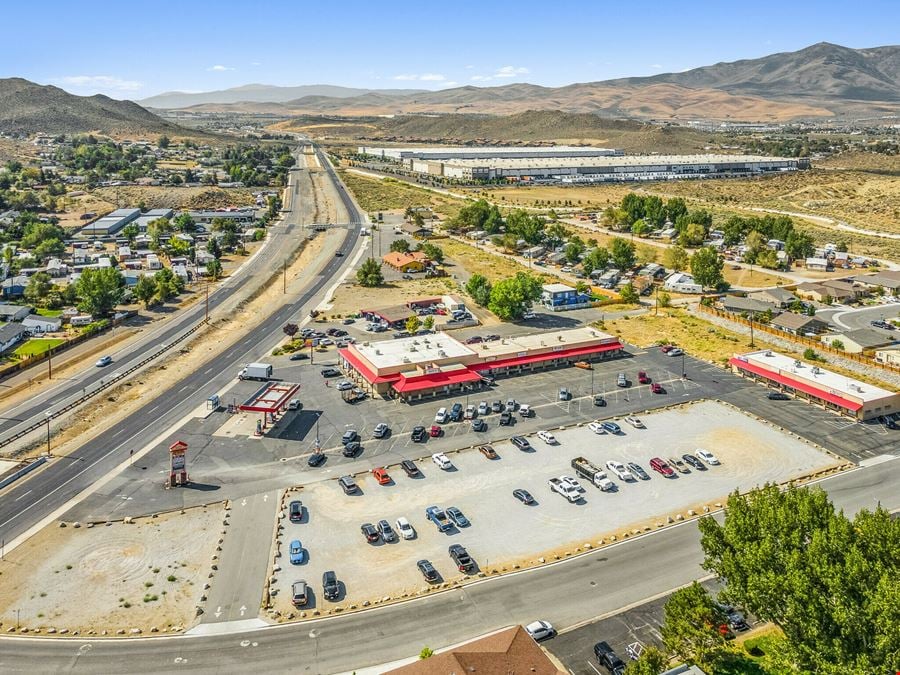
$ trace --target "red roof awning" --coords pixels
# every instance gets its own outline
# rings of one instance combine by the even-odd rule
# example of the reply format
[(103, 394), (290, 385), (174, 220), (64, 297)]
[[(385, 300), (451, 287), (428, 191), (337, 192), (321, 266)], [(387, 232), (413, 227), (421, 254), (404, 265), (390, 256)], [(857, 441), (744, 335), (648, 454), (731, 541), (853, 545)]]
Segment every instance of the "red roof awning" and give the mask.
[(239, 406), (240, 410), (250, 412), (275, 413), (282, 409), (290, 398), (299, 390), (300, 385), (295, 383), (269, 382), (256, 391), (249, 399)]
[(588, 356), (599, 353), (615, 350), (622, 349), (622, 344), (618, 342), (574, 348), (531, 355), (501, 359), (475, 364), (471, 367), (476, 370), (492, 370), (504, 367), (524, 365), (555, 359), (583, 356)]
[(396, 381), (400, 378), (400, 374), (393, 374), (385, 376), (380, 376), (374, 371), (357, 355), (349, 349), (338, 349), (339, 355), (347, 361), (371, 384)]
[(732, 356), (728, 363), (738, 368), (761, 376), (770, 380), (855, 412), (863, 408), (862, 404), (843, 397), (790, 377), (761, 367)]
[(431, 373), (412, 377), (401, 375), (398, 381), (391, 386), (399, 393), (404, 393), (426, 389), (431, 389), (448, 385), (483, 380), (479, 374), (468, 369), (461, 369), (452, 371)]

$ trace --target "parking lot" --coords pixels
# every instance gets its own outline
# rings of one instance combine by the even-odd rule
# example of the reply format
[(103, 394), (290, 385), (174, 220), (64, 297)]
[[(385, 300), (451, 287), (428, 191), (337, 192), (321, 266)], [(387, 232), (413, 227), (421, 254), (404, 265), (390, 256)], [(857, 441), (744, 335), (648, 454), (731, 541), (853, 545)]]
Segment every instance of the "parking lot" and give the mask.
[[(334, 569), (344, 585), (343, 605), (416, 594), (428, 587), (414, 564), (424, 557), (432, 562), (446, 583), (462, 578), (447, 554), (449, 544), (463, 543), (484, 573), (536, 564), (540, 557), (562, 556), (589, 542), (596, 547), (600, 537), (663, 522), (668, 515), (682, 514), (721, 499), (736, 488), (745, 490), (768, 481), (782, 481), (835, 464), (833, 459), (809, 445), (714, 401), (701, 402), (642, 416), (647, 429), (635, 429), (623, 423), (621, 435), (597, 434), (582, 426), (555, 432), (559, 445), (549, 445), (531, 436), (532, 451), (522, 452), (506, 441), (494, 445), (501, 458), (490, 461), (474, 449), (448, 454), (455, 468), (441, 471), (428, 459), (419, 462), (423, 477), (411, 480), (397, 467), (389, 467), (393, 483), (382, 487), (370, 476), (358, 477), (359, 495), (345, 495), (334, 480), (305, 485), (300, 495), (309, 513), (304, 524), (287, 524), (282, 546), (298, 537), (310, 556), (305, 564), (292, 567), (283, 553), (283, 571), (278, 574), (276, 608), (290, 612), (289, 583), (302, 578), (318, 589), (323, 570)], [(584, 456), (599, 466), (611, 459), (641, 464), (651, 475), (650, 480), (624, 483), (611, 475), (620, 489), (605, 493), (582, 480), (584, 498), (575, 504), (550, 491), (548, 478), (574, 473), (569, 463), (575, 456)], [(693, 453), (698, 447), (713, 450), (723, 464), (666, 479), (648, 468), (650, 457)], [(359, 526), (385, 519), (393, 525), (399, 516), (407, 516), (418, 535), (411, 541), (366, 543)], [(441, 507), (458, 506), (472, 523), (443, 534), (423, 514), (432, 503)], [(513, 489), (528, 489), (538, 504), (526, 506), (512, 496)], [(319, 598), (310, 607), (323, 607)], [(422, 457), (424, 448), (412, 456)]]

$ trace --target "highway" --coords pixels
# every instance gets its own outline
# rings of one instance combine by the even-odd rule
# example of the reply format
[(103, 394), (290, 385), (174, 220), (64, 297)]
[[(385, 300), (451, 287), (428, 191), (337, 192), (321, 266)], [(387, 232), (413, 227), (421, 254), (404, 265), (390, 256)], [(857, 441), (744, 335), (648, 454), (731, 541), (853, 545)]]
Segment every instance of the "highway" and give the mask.
[[(174, 672), (211, 673), (234, 672), (250, 668), (276, 672), (336, 673), (386, 663), (416, 654), (426, 645), (435, 650), (505, 626), (542, 618), (565, 630), (672, 589), (707, 574), (700, 567), (699, 534), (694, 520), (553, 565), (482, 582), (402, 604), (324, 619), (230, 634), (129, 639), (101, 639), (0, 637), (0, 671), (11, 672), (57, 671), (95, 673), (126, 672)], [(894, 460), (835, 476), (820, 483), (836, 505), (849, 515), (862, 508), (873, 508), (880, 502), (891, 511), (900, 508), (900, 461)]]
[[(6, 490), (0, 500), (0, 538), (8, 544), (127, 459), (130, 451), (141, 447), (161, 430), (168, 429), (203, 402), (208, 394), (218, 391), (232, 381), (239, 365), (264, 355), (273, 342), (283, 338), (281, 327), (304, 310), (310, 302), (350, 264), (350, 254), (359, 240), (359, 232), (363, 217), (347, 194), (330, 165), (320, 154), (320, 161), (335, 184), (351, 221), (339, 247), (344, 257), (331, 257), (311, 284), (291, 302), (278, 307), (238, 341), (163, 391), (122, 423), (100, 433), (68, 456), (55, 459), (31, 478), (17, 482)], [(201, 304), (153, 338), (163, 343), (200, 319), (205, 308)], [(252, 269), (266, 275), (281, 264), (283, 247), (270, 245)], [(230, 292), (247, 283), (251, 275), (249, 271), (220, 292), (210, 298), (211, 309), (227, 300)], [(285, 246), (290, 236), (303, 236), (299, 223), (291, 222), (284, 225), (280, 236)], [(126, 364), (142, 358), (140, 345), (136, 345), (117, 367), (124, 368)], [(42, 403), (27, 407), (30, 413), (43, 413)], [(293, 216), (284, 220), (296, 220), (296, 205), (291, 204)], [(91, 381), (99, 379), (99, 374), (88, 376)], [(56, 396), (66, 396), (64, 386)], [(80, 381), (76, 386), (79, 391), (83, 385)]]

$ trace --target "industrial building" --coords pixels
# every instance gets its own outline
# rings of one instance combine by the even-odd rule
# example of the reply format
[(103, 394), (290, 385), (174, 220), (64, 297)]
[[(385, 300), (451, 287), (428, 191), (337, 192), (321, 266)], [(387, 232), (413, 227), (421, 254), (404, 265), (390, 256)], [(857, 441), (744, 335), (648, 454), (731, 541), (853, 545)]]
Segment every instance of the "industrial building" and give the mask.
[(435, 161), (454, 159), (490, 159), (513, 158), (553, 158), (619, 156), (623, 154), (622, 149), (564, 146), (517, 146), (441, 147), (397, 148), (359, 146), (358, 154), (402, 162), (409, 161), (413, 159)]
[(105, 236), (114, 234), (141, 216), (141, 210), (136, 208), (122, 208), (116, 210), (86, 226), (80, 230), (80, 235), (84, 237), (90, 237)]
[(654, 156), (585, 156), (563, 157), (545, 156), (522, 158), (497, 158), (489, 159), (471, 158), (439, 160), (412, 158), (404, 161), (411, 171), (466, 182), (481, 182), (503, 180), (510, 182), (525, 181), (538, 181), (576, 183), (673, 180), (687, 178), (709, 178), (742, 177), (799, 170), (809, 168), (809, 160), (801, 158), (785, 158), (739, 155), (658, 155)]
[(494, 376), (521, 374), (544, 368), (569, 365), (577, 361), (613, 358), (622, 354), (623, 346), (616, 337), (590, 327), (506, 338), (468, 346), (444, 333), (353, 344), (338, 350), (340, 366), (356, 384), (371, 394), (408, 401), (480, 389)]
[(900, 412), (900, 394), (880, 388), (770, 350), (762, 350), (735, 356), (728, 361), (736, 374), (745, 376), (793, 395), (817, 403), (830, 410), (863, 421)]

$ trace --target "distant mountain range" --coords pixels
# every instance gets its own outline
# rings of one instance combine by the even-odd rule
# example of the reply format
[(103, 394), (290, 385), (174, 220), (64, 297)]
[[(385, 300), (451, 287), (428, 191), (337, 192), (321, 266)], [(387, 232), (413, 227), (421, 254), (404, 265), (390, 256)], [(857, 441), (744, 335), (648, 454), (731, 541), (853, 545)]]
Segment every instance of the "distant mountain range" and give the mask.
[(496, 87), (461, 87), (437, 91), (397, 90), (357, 90), (319, 85), (308, 87), (268, 87), (257, 85), (204, 94), (170, 94), (143, 100), (141, 104), (159, 107), (190, 107), (196, 110), (222, 110), (284, 114), (320, 114), (355, 115), (476, 112), (486, 114), (511, 114), (534, 109), (587, 112), (609, 117), (669, 119), (698, 118), (755, 121), (786, 121), (792, 119), (900, 114), (900, 46), (853, 49), (824, 42), (793, 52), (778, 53), (756, 59), (716, 64), (679, 73), (574, 84), (556, 88), (519, 83)]
[(56, 87), (41, 85), (19, 78), (0, 79), (0, 131), (24, 134), (42, 133), (53, 134), (67, 134), (93, 131), (109, 135), (154, 134), (164, 133), (192, 135), (196, 134), (164, 120), (134, 102), (114, 100), (102, 95), (96, 95), (88, 97), (76, 96)]
[(136, 101), (144, 107), (167, 109), (174, 109), (206, 104), (261, 103), (282, 103), (306, 97), (322, 97), (339, 99), (361, 96), (369, 94), (381, 94), (401, 96), (412, 95), (426, 91), (417, 89), (388, 89), (380, 90), (353, 88), (331, 85), (278, 86), (259, 84), (250, 84), (223, 90), (197, 93), (173, 91)]

